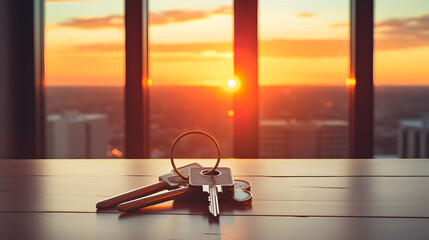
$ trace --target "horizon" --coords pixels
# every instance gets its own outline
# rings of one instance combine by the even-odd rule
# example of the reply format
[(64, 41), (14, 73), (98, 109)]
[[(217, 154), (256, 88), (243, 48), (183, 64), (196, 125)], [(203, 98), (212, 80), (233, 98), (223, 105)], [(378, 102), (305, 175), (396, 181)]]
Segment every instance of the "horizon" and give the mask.
[[(298, 85), (300, 84), (296, 84), (294, 85), (259, 85), (259, 87), (342, 87), (347, 88), (346, 84), (342, 85), (316, 85), (306, 84)], [(126, 85), (46, 85), (46, 87), (123, 87)], [(222, 88), (225, 86), (213, 85), (187, 85), (181, 84), (183, 85), (153, 85), (148, 88), (161, 87), (211, 87)], [(429, 83), (428, 85), (417, 85), (395, 84), (397, 85), (389, 84), (374, 84), (374, 87), (429, 87)]]

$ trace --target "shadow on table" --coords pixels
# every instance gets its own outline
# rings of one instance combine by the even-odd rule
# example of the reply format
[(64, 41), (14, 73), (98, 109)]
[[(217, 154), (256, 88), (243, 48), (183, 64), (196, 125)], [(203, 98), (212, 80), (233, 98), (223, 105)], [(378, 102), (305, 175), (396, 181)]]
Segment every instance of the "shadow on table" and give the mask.
[(47, 204), (46, 197), (40, 191), (44, 186), (43, 178), (37, 177), (41, 175), (40, 169), (42, 168), (43, 162), (37, 161), (31, 161), (15, 159), (11, 161), (5, 160), (0, 162), (0, 211), (0, 239), (43, 239), (43, 227), (39, 227), (39, 214), (35, 217), (24, 217), (26, 212), (38, 209)]
[[(193, 198), (178, 199), (169, 202), (148, 207), (139, 210), (134, 213), (122, 213), (119, 215), (119, 219), (139, 217), (148, 214), (189, 215), (206, 215), (210, 222), (216, 223), (219, 219), (214, 218), (209, 215), (208, 208), (208, 204), (207, 197), (191, 197)], [(220, 211), (220, 215), (224, 214), (231, 215), (233, 213), (241, 215), (249, 215), (252, 211), (252, 206), (236, 206), (220, 201), (219, 203)]]

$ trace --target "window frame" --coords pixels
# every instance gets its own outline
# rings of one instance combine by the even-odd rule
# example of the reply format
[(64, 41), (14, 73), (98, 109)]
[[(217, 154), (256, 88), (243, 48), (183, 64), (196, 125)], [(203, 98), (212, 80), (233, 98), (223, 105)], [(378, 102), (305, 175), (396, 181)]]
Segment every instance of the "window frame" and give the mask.
[[(372, 158), (374, 145), (373, 134), (374, 123), (373, 116), (374, 107), (373, 78), (373, 42), (374, 0), (350, 0), (350, 43), (349, 66), (349, 78), (346, 82), (348, 89), (348, 136), (349, 158)], [(258, 51), (258, 0), (234, 0), (234, 71), (241, 84), (240, 94), (234, 94), (234, 158), (258, 158), (259, 136)], [(126, 158), (150, 158), (149, 145), (149, 88), (147, 84), (148, 74), (148, 0), (125, 0), (126, 62), (126, 102), (125, 106), (126, 118)]]
[(3, 34), (2, 39), (5, 43), (3, 47), (7, 49), (4, 56), (7, 76), (4, 80), (7, 92), (4, 105), (8, 105), (5, 109), (4, 118), (0, 119), (5, 135), (5, 147), (0, 154), (0, 158), (27, 159), (45, 157), (45, 120), (44, 95), (44, 0), (35, 0), (29, 1), (23, 0), (5, 1), (4, 8), (6, 21), (2, 25)]
[(349, 158), (373, 158), (374, 140), (373, 131), (374, 133), (374, 100), (373, 67), (373, 62), (374, 8), (374, 0), (350, 0), (350, 43), (349, 66), (349, 78), (347, 82), (348, 94), (348, 146)]
[(148, 63), (148, 0), (125, 0), (125, 73), (126, 77), (125, 82), (125, 158), (150, 158), (150, 144), (149, 139), (150, 130), (149, 126), (150, 118), (149, 106)]
[[(349, 78), (346, 82), (348, 90), (348, 136), (349, 158), (373, 158), (374, 103), (373, 82), (373, 42), (374, 0), (350, 0), (350, 43), (349, 66)], [(234, 71), (242, 86), (240, 94), (234, 94), (234, 158), (258, 158), (259, 139), (258, 48), (258, 0), (234, 0)], [(126, 158), (150, 158), (149, 135), (149, 87), (147, 83), (149, 66), (148, 53), (148, 0), (125, 0), (126, 64), (125, 107), (125, 128)]]

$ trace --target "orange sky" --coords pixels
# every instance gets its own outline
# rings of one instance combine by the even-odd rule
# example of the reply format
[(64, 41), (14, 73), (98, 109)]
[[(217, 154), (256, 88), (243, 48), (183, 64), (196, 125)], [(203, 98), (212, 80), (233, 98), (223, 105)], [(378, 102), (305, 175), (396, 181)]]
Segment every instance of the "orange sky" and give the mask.
[[(231, 6), (218, 6), (210, 9), (200, 10), (185, 9), (158, 11), (152, 11), (150, 15), (150, 76), (154, 85), (176, 85), (180, 84), (203, 85), (222, 85), (233, 76), (232, 31)], [(270, 24), (274, 15), (260, 8), (260, 36), (259, 79), (261, 85), (309, 84), (324, 85), (344, 85), (347, 77), (348, 61), (348, 35), (347, 14), (342, 13), (339, 19), (329, 20), (327, 15), (307, 12), (284, 14), (293, 24), (292, 29), (284, 30), (287, 26), (279, 26)], [(121, 14), (109, 14), (101, 16), (79, 17), (72, 17), (62, 20), (50, 21), (49, 4), (61, 3), (47, 3), (46, 50), (46, 76), (48, 85), (124, 85), (124, 41), (123, 18)], [(429, 71), (425, 63), (429, 54), (428, 15), (422, 15), (377, 21), (375, 48), (375, 84), (429, 84)]]

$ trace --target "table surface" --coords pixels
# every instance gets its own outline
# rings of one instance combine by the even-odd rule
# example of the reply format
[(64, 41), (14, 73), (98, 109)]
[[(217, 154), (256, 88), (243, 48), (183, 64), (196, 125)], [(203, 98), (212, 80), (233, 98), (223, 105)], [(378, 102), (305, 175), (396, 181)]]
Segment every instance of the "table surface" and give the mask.
[[(229, 166), (232, 170), (235, 178), (250, 181), (252, 185), (253, 202), (251, 207), (235, 207), (224, 203), (220, 203), (221, 215), (218, 219), (209, 218), (207, 211), (207, 202), (181, 199), (142, 209), (132, 214), (119, 213), (115, 208), (96, 212), (95, 204), (108, 197), (146, 185), (157, 182), (158, 176), (172, 171), (168, 159), (146, 159), (142, 160), (124, 159), (93, 160), (83, 159), (33, 159), (29, 160), (0, 160), (0, 239), (331, 239), (429, 239), (429, 159), (222, 159), (220, 166)], [(205, 159), (197, 161), (205, 166), (213, 166), (214, 160)], [(196, 160), (178, 160), (177, 165), (188, 164)]]

